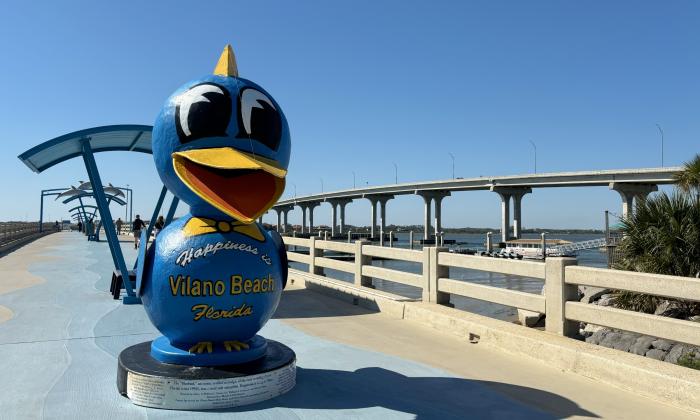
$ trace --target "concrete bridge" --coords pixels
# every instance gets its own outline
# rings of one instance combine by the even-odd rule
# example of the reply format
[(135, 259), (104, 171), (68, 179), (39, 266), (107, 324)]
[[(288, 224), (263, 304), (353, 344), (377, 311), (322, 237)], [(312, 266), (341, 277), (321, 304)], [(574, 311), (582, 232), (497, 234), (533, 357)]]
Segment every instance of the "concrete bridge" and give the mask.
[[(511, 237), (520, 239), (522, 226), (522, 198), (537, 188), (576, 187), (594, 187), (607, 186), (618, 193), (622, 200), (622, 215), (626, 217), (633, 207), (634, 200), (644, 199), (649, 193), (658, 189), (658, 185), (673, 183), (673, 175), (682, 168), (677, 167), (651, 168), (551, 173), (427, 181), (360, 188), (309, 195), (281, 201), (273, 207), (277, 214), (277, 225), (279, 230), (285, 232), (288, 224), (288, 213), (298, 206), (302, 211), (302, 233), (312, 232), (314, 226), (313, 217), (315, 208), (324, 203), (330, 203), (332, 219), (331, 228), (332, 237), (345, 233), (345, 206), (357, 199), (368, 199), (371, 204), (370, 224), (371, 228), (371, 237), (376, 237), (377, 226), (383, 232), (386, 225), (386, 203), (396, 196), (413, 194), (422, 197), (425, 206), (424, 217), (424, 240), (430, 239), (433, 232), (441, 232), (441, 212), (443, 199), (450, 196), (454, 192), (480, 190), (488, 190), (498, 194), (501, 200), (501, 233), (503, 242)], [(512, 203), (512, 232), (509, 236), (511, 229), (511, 201)], [(377, 223), (377, 210), (379, 210), (379, 227)]]

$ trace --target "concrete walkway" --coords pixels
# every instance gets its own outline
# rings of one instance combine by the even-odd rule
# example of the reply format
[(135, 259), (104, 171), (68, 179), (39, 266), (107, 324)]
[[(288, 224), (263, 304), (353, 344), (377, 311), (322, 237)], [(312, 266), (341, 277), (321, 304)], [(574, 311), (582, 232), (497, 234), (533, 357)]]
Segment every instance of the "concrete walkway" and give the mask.
[[(61, 233), (47, 236), (0, 259), (0, 308), (7, 319), (0, 323), (0, 419), (67, 418), (198, 418), (215, 416), (229, 418), (361, 418), (406, 419), (486, 418), (533, 419), (601, 417), (606, 418), (695, 418), (691, 413), (668, 407), (574, 375), (556, 371), (538, 363), (517, 358), (482, 345), (473, 345), (429, 329), (352, 306), (304, 289), (291, 287), (285, 292), (278, 312), (261, 333), (295, 349), (298, 359), (298, 385), (290, 393), (264, 403), (221, 412), (183, 412), (148, 409), (135, 406), (116, 392), (116, 355), (127, 346), (154, 338), (157, 334), (139, 305), (128, 306), (112, 300), (108, 292), (112, 265), (106, 243), (89, 243), (78, 233)], [(121, 243), (128, 261), (135, 257), (132, 242)]]

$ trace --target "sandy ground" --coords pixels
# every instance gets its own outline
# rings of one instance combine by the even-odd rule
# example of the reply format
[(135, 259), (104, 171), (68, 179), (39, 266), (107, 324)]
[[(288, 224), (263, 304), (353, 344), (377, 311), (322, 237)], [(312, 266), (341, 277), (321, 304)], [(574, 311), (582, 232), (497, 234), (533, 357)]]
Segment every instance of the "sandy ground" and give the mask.
[[(47, 248), (62, 243), (61, 233), (48, 235), (38, 239), (15, 250), (0, 258), (0, 295), (6, 294), (21, 289), (34, 286), (43, 283), (44, 279), (29, 272), (28, 268), (32, 263), (49, 261), (55, 257), (45, 255)], [(13, 317), (13, 313), (8, 307), (0, 306), (0, 323), (7, 321)]]

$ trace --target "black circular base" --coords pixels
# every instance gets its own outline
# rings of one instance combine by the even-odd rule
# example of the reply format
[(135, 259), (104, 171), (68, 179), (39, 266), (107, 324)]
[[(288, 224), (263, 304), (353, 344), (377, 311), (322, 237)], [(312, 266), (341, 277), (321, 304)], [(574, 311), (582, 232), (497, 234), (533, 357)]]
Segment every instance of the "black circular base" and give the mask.
[(255, 403), (276, 397), (292, 389), (296, 382), (295, 352), (288, 347), (276, 341), (268, 340), (267, 352), (264, 357), (244, 364), (224, 366), (199, 367), (161, 363), (150, 356), (151, 342), (145, 342), (127, 348), (120, 353), (118, 360), (117, 386), (119, 393), (131, 399), (134, 404), (156, 408), (190, 410), (214, 409), (232, 407)]

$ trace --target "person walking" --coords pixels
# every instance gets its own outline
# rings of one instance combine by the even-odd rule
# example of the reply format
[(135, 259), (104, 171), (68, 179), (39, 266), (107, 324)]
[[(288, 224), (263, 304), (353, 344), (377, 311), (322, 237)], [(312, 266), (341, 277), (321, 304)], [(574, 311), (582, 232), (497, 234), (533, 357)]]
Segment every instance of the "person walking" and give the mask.
[(77, 228), (78, 226), (78, 230), (81, 234), (83, 230), (83, 225), (81, 221), (78, 221)]
[(121, 234), (121, 230), (123, 225), (123, 220), (122, 222), (121, 218), (118, 218), (115, 224), (117, 235)]
[(164, 222), (164, 217), (161, 215), (160, 215), (157, 220), (154, 226), (154, 236), (157, 237), (158, 233), (164, 228), (165, 220)]
[(134, 235), (134, 248), (136, 249), (140, 246), (140, 241), (141, 231), (145, 225), (145, 223), (140, 219), (140, 215), (137, 214), (135, 219), (133, 222), (132, 227), (132, 231)]

